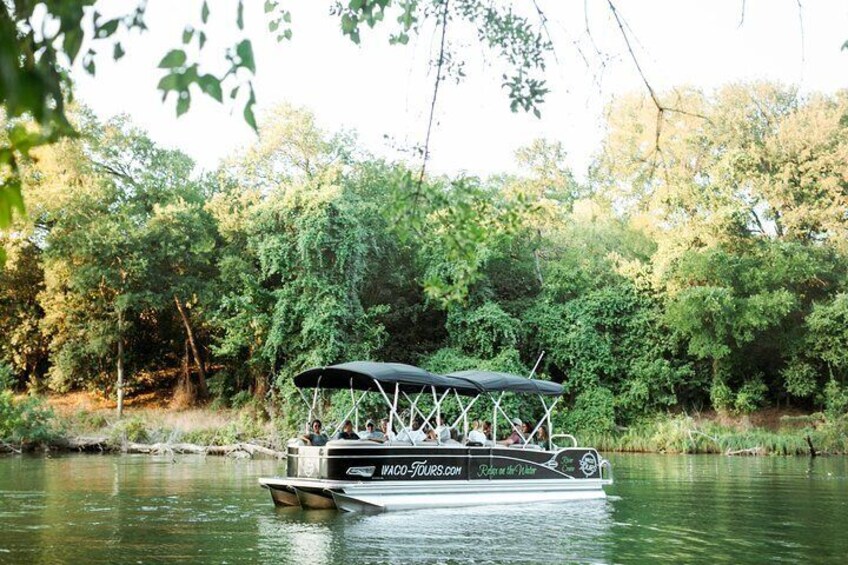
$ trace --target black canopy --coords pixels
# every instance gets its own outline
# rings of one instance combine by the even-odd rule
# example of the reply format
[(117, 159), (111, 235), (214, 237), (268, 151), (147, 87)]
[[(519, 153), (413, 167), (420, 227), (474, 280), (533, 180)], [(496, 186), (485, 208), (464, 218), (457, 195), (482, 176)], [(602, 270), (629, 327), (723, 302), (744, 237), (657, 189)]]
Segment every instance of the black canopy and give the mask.
[(294, 379), (295, 386), (302, 388), (352, 389), (367, 391), (377, 391), (376, 381), (391, 388), (385, 392), (393, 391), (395, 384), (399, 384), (401, 389), (406, 392), (418, 392), (423, 387), (434, 386), (437, 390), (456, 389), (461, 395), (474, 396), (482, 392), (499, 392), (503, 391), (558, 396), (562, 394), (563, 390), (560, 384), (547, 381), (530, 379), (506, 373), (479, 371), (461, 371), (441, 376), (413, 366), (397, 363), (388, 363), (358, 361), (311, 369), (297, 375)]
[(483, 392), (499, 392), (504, 391), (520, 393), (532, 393), (550, 396), (559, 396), (563, 394), (563, 388), (561, 384), (548, 381), (532, 379), (506, 373), (471, 370), (451, 373), (447, 377), (463, 380), (473, 385)]
[(395, 384), (399, 384), (402, 391), (417, 392), (423, 387), (433, 386), (442, 391), (451, 388), (464, 395), (475, 396), (481, 392), (475, 384), (468, 381), (435, 374), (414, 366), (397, 363), (388, 363), (356, 361), (325, 367), (310, 369), (294, 377), (294, 384), (300, 388), (309, 388), (320, 387), (330, 389), (349, 389), (373, 391), (379, 390), (373, 381), (377, 381), (382, 385), (390, 385), (389, 393), (393, 392)]

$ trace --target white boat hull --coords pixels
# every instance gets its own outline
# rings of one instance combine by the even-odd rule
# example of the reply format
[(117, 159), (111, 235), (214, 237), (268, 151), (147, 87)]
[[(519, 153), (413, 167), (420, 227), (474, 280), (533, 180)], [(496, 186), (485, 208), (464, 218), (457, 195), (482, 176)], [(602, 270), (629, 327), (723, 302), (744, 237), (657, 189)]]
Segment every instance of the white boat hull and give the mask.
[[(608, 480), (530, 480), (450, 481), (382, 482), (376, 483), (286, 479), (260, 479), (262, 485), (274, 490), (294, 487), (302, 501), (318, 498), (325, 500), (331, 495), (337, 509), (348, 511), (385, 511), (440, 507), (460, 507), (490, 505), (523, 504), (543, 502), (559, 502), (579, 500), (602, 499), (606, 497), (603, 486), (612, 482)], [(315, 493), (311, 496), (303, 497), (302, 493)], [(310, 503), (303, 507), (317, 507)]]

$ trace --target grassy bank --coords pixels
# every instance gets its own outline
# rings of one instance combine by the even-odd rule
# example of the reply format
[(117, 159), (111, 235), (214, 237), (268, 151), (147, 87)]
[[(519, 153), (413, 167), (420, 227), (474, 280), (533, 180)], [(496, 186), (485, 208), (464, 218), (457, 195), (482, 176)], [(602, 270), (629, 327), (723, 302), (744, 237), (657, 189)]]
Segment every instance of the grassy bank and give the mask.
[(55, 398), (15, 397), (8, 393), (0, 393), (0, 451), (19, 452), (43, 449), (62, 449), (86, 443), (110, 450), (120, 450), (128, 444), (192, 444), (204, 446), (218, 446), (246, 443), (264, 446), (275, 450), (284, 445), (291, 432), (280, 428), (266, 416), (264, 410), (253, 404), (248, 404), (237, 409), (205, 407), (176, 410), (169, 408), (156, 398), (128, 406), (122, 418), (118, 419), (113, 406), (108, 402), (84, 394)]
[[(264, 409), (251, 402), (238, 408), (208, 407), (177, 410), (169, 407), (165, 399), (154, 397), (138, 399), (129, 405), (123, 418), (117, 419), (112, 403), (81, 393), (53, 398), (14, 396), (7, 392), (0, 392), (0, 451), (15, 452), (43, 449), (66, 449), (88, 441), (100, 448), (115, 450), (125, 449), (128, 444), (191, 444), (203, 446), (223, 446), (248, 443), (280, 451), (294, 432), (268, 417)], [(577, 433), (580, 443), (610, 452), (681, 453), (709, 453), (735, 455), (810, 455), (810, 443), (818, 454), (848, 454), (848, 415), (828, 417), (821, 413), (808, 415), (780, 413), (773, 410), (744, 417), (712, 414), (694, 416), (661, 414), (632, 426), (604, 433)]]
[(775, 423), (769, 426), (752, 424), (749, 418), (734, 419), (724, 416), (693, 417), (685, 415), (662, 415), (633, 426), (607, 433), (585, 433), (579, 435), (581, 443), (594, 446), (603, 451), (622, 452), (669, 453), (748, 455), (809, 455), (811, 447), (819, 454), (848, 454), (848, 415), (829, 419), (822, 413), (807, 415), (784, 415), (779, 417)]

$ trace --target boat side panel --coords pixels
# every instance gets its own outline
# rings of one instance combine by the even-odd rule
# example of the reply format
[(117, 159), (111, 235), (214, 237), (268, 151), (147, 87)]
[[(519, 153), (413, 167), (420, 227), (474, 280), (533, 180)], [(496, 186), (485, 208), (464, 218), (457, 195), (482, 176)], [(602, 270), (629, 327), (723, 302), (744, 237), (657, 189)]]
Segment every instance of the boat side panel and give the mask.
[(496, 447), (388, 447), (372, 448), (331, 446), (327, 447), (289, 446), (287, 476), (301, 478), (371, 481), (521, 479), (575, 479), (600, 478), (600, 458), (596, 450), (589, 448), (572, 448), (556, 452), (536, 451)]

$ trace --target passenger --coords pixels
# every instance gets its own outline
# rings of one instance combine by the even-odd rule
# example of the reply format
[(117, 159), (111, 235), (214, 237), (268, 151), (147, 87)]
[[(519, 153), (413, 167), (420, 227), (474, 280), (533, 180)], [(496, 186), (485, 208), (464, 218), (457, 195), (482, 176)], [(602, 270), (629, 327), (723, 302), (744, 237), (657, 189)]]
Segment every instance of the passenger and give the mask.
[(483, 427), (482, 432), (485, 436), (487, 441), (491, 441), (493, 440), (492, 433), (492, 426), (491, 422), (487, 421), (483, 422)]
[(472, 424), (472, 429), (468, 435), (468, 443), (471, 444), (472, 443), (481, 445), (485, 445), (487, 441), (487, 437), (480, 429), (481, 426), (480, 421), (476, 420)]
[(518, 417), (512, 419), (513, 430), (511, 435), (506, 439), (499, 441), (498, 440), (498, 444), (506, 446), (523, 443), (524, 437), (520, 432), (523, 426), (522, 422)]
[(380, 429), (384, 438), (384, 441), (391, 441), (395, 439), (395, 435), (389, 426), (389, 421), (386, 419), (381, 419), (380, 424)]
[(426, 439), (427, 437), (426, 431), (423, 431), (420, 420), (416, 420), (411, 429), (401, 431), (397, 435), (397, 441), (407, 441), (416, 444), (420, 443)]
[(360, 434), (360, 439), (382, 442), (385, 441), (385, 435), (379, 430), (375, 430), (374, 421), (368, 420), (366, 424), (366, 431), (364, 434)]
[(530, 423), (523, 423), (521, 433), (524, 438), (529, 441), (527, 443), (532, 443), (531, 438), (530, 440), (533, 430), (533, 428)]
[(539, 429), (536, 435), (536, 445), (538, 445), (544, 449), (549, 449), (549, 440), (546, 426), (543, 423), (539, 428)]
[(435, 440), (441, 443), (445, 443), (451, 439), (450, 432), (450, 427), (446, 425), (444, 420), (441, 416), (437, 418), (438, 425), (435, 430), (429, 430), (427, 434), (428, 439)]
[(351, 420), (346, 420), (343, 425), (342, 431), (338, 433), (336, 439), (343, 440), (359, 440), (360, 438), (353, 430), (353, 426)]
[(322, 446), (326, 444), (328, 440), (328, 438), (326, 434), (322, 432), (322, 423), (319, 419), (315, 419), (311, 424), (311, 432), (299, 437), (309, 445), (318, 446)]

